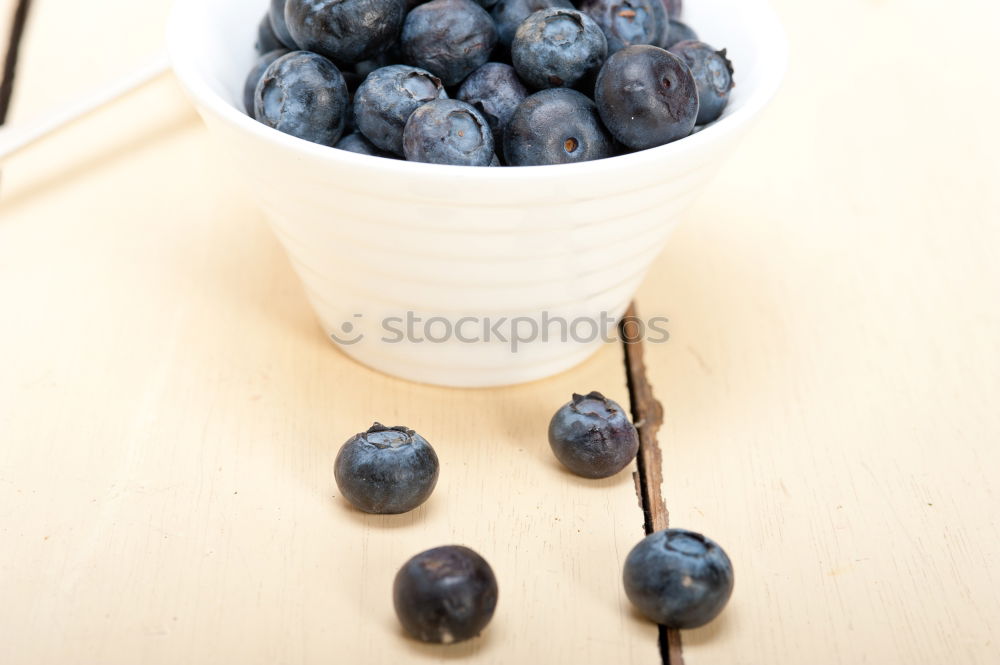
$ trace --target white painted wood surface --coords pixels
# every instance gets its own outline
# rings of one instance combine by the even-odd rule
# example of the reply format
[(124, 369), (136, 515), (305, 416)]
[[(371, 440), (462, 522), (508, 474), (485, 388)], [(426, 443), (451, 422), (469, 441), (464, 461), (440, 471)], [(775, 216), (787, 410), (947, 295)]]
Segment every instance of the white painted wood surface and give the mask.
[[(547, 450), (548, 417), (574, 391), (601, 389), (627, 402), (622, 352), (612, 345), (584, 367), (549, 381), (506, 390), (457, 391), (412, 385), (373, 373), (351, 362), (324, 340), (285, 258), (173, 83), (167, 78), (13, 158), (6, 166), (0, 200), (0, 524), (0, 663), (287, 663), (512, 662), (656, 663), (656, 628), (631, 612), (620, 586), (620, 567), (628, 548), (642, 537), (642, 518), (630, 472), (602, 482), (586, 482), (564, 472)], [(37, 0), (24, 50), (14, 117), (26, 117), (102, 81), (155, 48), (166, 3), (102, 2), (102, 17), (83, 5)], [(502, 584), (498, 614), (483, 638), (452, 648), (423, 646), (404, 637), (391, 607), (391, 578), (407, 557), (428, 547), (455, 542), (471, 545), (491, 561)], [(337, 495), (331, 468), (340, 443), (375, 420), (413, 426), (435, 444), (443, 464), (441, 482), (429, 503), (410, 515), (378, 518), (355, 513)], [(65, 54), (86, 49), (99, 55), (86, 66)]]
[(732, 603), (718, 624), (683, 635), (686, 665), (795, 664), (994, 664), (1000, 662), (1000, 373), (1000, 195), (1000, 129), (991, 110), (1000, 104), (999, 89), (991, 85), (992, 37), (1000, 12), (989, 3), (847, 2), (828, 12), (814, 3), (780, 2), (792, 44), (792, 67), (783, 94), (687, 218), (637, 299), (643, 316), (669, 316), (672, 340), (646, 349), (651, 382), (666, 411), (660, 438), (664, 460), (664, 490), (673, 525), (702, 529), (729, 548), (738, 580)]

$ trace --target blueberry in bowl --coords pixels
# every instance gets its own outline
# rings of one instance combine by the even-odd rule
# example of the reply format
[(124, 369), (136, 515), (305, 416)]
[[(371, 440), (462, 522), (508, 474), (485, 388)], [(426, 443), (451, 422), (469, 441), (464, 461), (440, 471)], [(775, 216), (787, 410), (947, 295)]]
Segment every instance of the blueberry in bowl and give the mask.
[(343, 131), (348, 111), (348, 94), (346, 82), (338, 68), (323, 56), (305, 51), (294, 51), (275, 59), (266, 69), (257, 85), (254, 95), (254, 115), (257, 120), (284, 133), (315, 143), (332, 146), (338, 141)]
[(497, 30), (499, 46), (509, 49), (513, 41), (517, 29), (522, 22), (532, 14), (543, 9), (553, 8), (574, 9), (573, 3), (568, 0), (498, 0), (491, 10), (491, 15)]
[(493, 136), (487, 121), (473, 106), (459, 100), (444, 99), (426, 103), (411, 114), (405, 126), (403, 134), (403, 150), (407, 161), (464, 166), (489, 166), (495, 157)]
[(356, 63), (373, 57), (390, 48), (398, 38), (406, 13), (405, 0), (287, 0), (284, 16), (289, 33), (300, 48), (316, 52), (340, 63)]
[(495, 62), (488, 62), (469, 75), (458, 90), (456, 97), (460, 100), (470, 104), (479, 111), (488, 122), (493, 135), (496, 148), (502, 149), (504, 133), (510, 119), (517, 107), (528, 95), (528, 91), (512, 66)]
[(664, 46), (668, 37), (669, 26), (667, 13), (662, 0), (582, 0), (579, 6), (580, 10), (588, 14), (602, 29), (607, 37), (609, 54), (628, 46), (642, 44)]
[(428, 71), (407, 65), (390, 65), (376, 70), (369, 74), (359, 87), (354, 97), (354, 111), (355, 121), (359, 129), (369, 141), (379, 149), (401, 156), (403, 155), (403, 130), (411, 114), (421, 106), (431, 101), (448, 98), (442, 81)]
[(694, 129), (699, 113), (699, 101), (697, 84), (688, 66), (676, 55), (655, 46), (641, 45), (627, 47), (610, 56), (598, 75), (595, 90), (595, 100), (602, 120), (612, 135), (623, 144), (634, 150), (642, 150), (659, 146), (687, 137)]
[(608, 51), (607, 39), (599, 26), (588, 16), (576, 10), (555, 8), (537, 11), (524, 20), (517, 29), (511, 48), (513, 66), (522, 80), (535, 89), (558, 87), (571, 87), (586, 76), (597, 71), (605, 61)]
[(734, 86), (734, 68), (732, 62), (728, 59), (726, 50), (717, 51), (706, 43), (694, 40), (690, 40), (674, 44), (669, 51), (680, 57), (690, 69), (696, 83), (700, 104), (696, 124), (702, 125), (715, 121), (721, 116), (728, 103), (730, 94)]
[(432, 0), (415, 8), (407, 15), (400, 39), (402, 51), (409, 64), (426, 69), (441, 79), (446, 86), (457, 85), (467, 76), (488, 61), (497, 40), (496, 28), (488, 13), (478, 4), (472, 0)]

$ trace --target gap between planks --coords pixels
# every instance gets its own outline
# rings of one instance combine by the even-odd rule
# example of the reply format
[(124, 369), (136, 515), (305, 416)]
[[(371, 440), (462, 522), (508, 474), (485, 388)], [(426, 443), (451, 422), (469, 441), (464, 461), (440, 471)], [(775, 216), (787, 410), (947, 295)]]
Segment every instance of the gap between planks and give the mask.
[[(647, 375), (642, 337), (628, 330), (629, 322), (638, 320), (638, 311), (633, 301), (619, 325), (619, 335), (623, 345), (627, 383), (633, 420), (639, 433), (640, 446), (635, 477), (638, 495), (643, 512), (645, 533), (649, 534), (669, 527), (669, 514), (662, 495), (662, 457), (657, 438), (658, 431), (663, 422), (663, 408), (655, 396)], [(659, 626), (659, 646), (664, 665), (684, 665), (680, 631)]]
[(7, 116), (14, 87), (18, 56), (19, 50), (24, 33), (30, 5), (30, 0), (19, 0), (14, 11), (3, 64), (2, 78), (0, 78), (0, 125), (4, 124)]

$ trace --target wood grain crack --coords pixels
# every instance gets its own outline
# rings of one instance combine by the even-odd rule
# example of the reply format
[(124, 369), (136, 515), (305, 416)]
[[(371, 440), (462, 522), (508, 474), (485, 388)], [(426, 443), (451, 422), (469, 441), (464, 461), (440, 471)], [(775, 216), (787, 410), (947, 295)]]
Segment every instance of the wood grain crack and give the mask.
[[(663, 407), (655, 396), (646, 371), (643, 340), (631, 341), (632, 337), (625, 332), (623, 322), (619, 330), (624, 349), (625, 364), (632, 416), (639, 434), (640, 446), (637, 461), (637, 486), (644, 517), (644, 527), (647, 534), (669, 527), (669, 515), (662, 493), (662, 456), (657, 437), (660, 428), (663, 422)], [(661, 655), (664, 665), (684, 665), (680, 631), (659, 626), (659, 639)], [(623, 321), (635, 320), (639, 314), (634, 301), (626, 313)]]

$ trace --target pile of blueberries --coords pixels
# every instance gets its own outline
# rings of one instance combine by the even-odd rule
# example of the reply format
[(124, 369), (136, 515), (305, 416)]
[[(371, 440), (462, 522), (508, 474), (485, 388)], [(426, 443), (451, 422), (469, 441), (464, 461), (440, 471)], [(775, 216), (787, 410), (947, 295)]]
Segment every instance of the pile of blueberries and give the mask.
[(599, 159), (659, 146), (688, 136), (698, 127), (721, 117), (733, 85), (733, 68), (725, 53), (699, 41), (695, 32), (680, 20), (681, 0), (273, 0), (260, 25), (257, 46), (260, 57), (245, 81), (244, 104), (249, 115), (275, 129), (309, 141), (358, 153), (430, 163), (477, 166), (520, 166), (570, 163)]
[[(710, 622), (722, 611), (733, 591), (734, 575), (730, 559), (715, 542), (695, 532), (679, 529), (667, 529), (652, 533), (634, 547), (624, 561), (623, 585), (629, 599), (648, 619), (671, 628), (694, 628)], [(394, 577), (393, 600), (397, 616), (409, 635), (426, 642), (448, 644), (476, 637), (492, 619), (498, 600), (498, 583), (492, 568), (482, 556), (467, 547), (451, 545), (427, 550), (408, 560)], [(376, 514), (397, 514), (412, 510), (428, 500), (438, 482), (439, 462), (434, 450), (424, 437), (403, 426), (387, 427), (376, 422), (370, 429), (349, 439), (340, 449), (335, 464), (335, 479), (342, 495), (359, 510)], [(584, 395), (576, 394), (553, 415), (548, 432), (550, 446), (557, 459), (572, 472), (587, 478), (607, 478), (625, 469), (635, 458), (639, 449), (639, 435), (620, 405), (596, 391)]]

